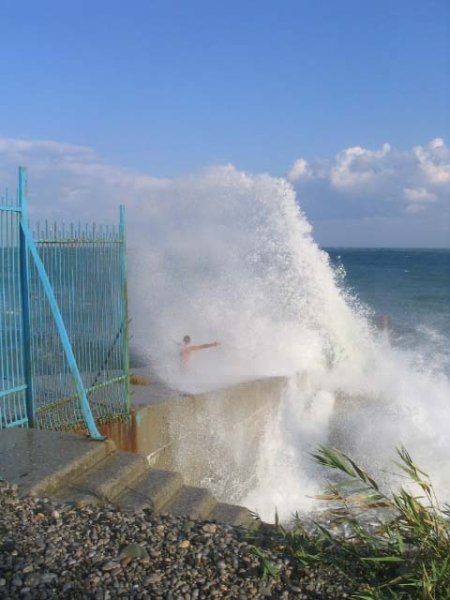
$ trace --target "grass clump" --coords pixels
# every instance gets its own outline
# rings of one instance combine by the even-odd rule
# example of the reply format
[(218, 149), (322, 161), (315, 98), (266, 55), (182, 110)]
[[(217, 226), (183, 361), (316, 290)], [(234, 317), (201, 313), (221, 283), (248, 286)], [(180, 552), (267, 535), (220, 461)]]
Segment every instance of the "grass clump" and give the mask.
[[(339, 483), (329, 483), (327, 493), (318, 497), (332, 506), (327, 513), (331, 519), (331, 525), (316, 523), (312, 533), (306, 531), (297, 514), (292, 529), (287, 530), (277, 524), (277, 544), (304, 569), (319, 565), (334, 567), (348, 583), (348, 589), (353, 599), (364, 600), (412, 599), (417, 600), (450, 600), (450, 505), (440, 506), (428, 475), (415, 464), (405, 448), (397, 449), (399, 460), (395, 463), (402, 473), (415, 486), (416, 494), (404, 487), (388, 496), (382, 491), (376, 481), (350, 458), (339, 450), (322, 445), (313, 456), (317, 463), (340, 474)], [(335, 534), (336, 527), (346, 535)]]

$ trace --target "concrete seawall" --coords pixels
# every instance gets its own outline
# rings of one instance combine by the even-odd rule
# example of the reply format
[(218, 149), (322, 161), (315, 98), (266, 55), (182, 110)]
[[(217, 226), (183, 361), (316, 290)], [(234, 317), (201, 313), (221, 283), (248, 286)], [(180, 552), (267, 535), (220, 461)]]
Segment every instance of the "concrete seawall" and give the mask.
[(130, 420), (103, 427), (103, 431), (114, 440), (119, 448), (144, 454), (155, 467), (180, 471), (186, 484), (207, 487), (220, 501), (239, 502), (252, 485), (262, 435), (275, 416), (286, 382), (281, 376), (241, 384), (222, 390), (196, 395), (182, 395), (174, 391), (157, 389), (151, 384), (138, 390), (140, 400), (145, 401), (146, 394), (152, 397), (152, 404), (140, 405), (135, 403)]

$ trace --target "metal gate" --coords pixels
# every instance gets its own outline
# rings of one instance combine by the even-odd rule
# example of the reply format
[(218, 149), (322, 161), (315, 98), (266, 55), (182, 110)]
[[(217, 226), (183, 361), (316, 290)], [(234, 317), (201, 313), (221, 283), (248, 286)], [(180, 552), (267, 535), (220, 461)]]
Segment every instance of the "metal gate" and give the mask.
[(129, 373), (124, 208), (120, 208), (119, 227), (70, 225), (45, 223), (31, 232), (28, 226), (26, 192), (26, 170), (19, 167), (19, 185), (17, 198), (4, 197), (0, 203), (0, 428), (21, 426), (65, 430), (88, 430), (93, 438), (102, 439), (96, 425), (129, 415)]

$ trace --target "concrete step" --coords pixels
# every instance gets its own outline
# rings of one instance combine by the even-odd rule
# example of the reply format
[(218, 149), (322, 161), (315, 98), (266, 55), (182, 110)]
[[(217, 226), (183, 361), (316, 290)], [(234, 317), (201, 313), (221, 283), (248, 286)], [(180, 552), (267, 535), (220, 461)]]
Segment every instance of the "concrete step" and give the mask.
[(161, 507), (161, 512), (169, 513), (174, 515), (185, 516), (191, 519), (196, 519), (200, 520), (208, 518), (217, 503), (214, 498), (208, 490), (201, 488), (187, 486), (183, 486), (176, 495)]
[(94, 441), (80, 435), (70, 433), (44, 430), (12, 428), (2, 430), (0, 436), (0, 473), (8, 482), (18, 484), (19, 493), (24, 495), (47, 496), (52, 494), (68, 481), (80, 476), (115, 450), (115, 443), (111, 440), (101, 441)]
[(101, 442), (91, 441), (92, 445), (89, 451), (78, 458), (71, 463), (67, 464), (54, 473), (53, 477), (43, 480), (30, 491), (31, 495), (49, 495), (55, 490), (59, 489), (67, 483), (83, 476), (99, 464), (109, 459), (109, 457), (115, 454), (116, 450), (115, 443), (109, 439)]
[(64, 485), (56, 495), (61, 500), (70, 500), (78, 505), (103, 503), (112, 501), (128, 486), (143, 474), (148, 468), (148, 463), (143, 455), (124, 452), (114, 452), (81, 476)]
[(207, 490), (183, 485), (181, 474), (150, 468), (144, 455), (117, 451), (112, 440), (96, 442), (79, 435), (61, 432), (26, 429), (2, 430), (0, 437), (0, 475), (12, 483), (17, 483), (21, 495), (31, 494), (42, 496), (51, 496), (60, 501), (74, 503), (79, 505), (112, 503), (121, 508), (136, 510), (147, 506), (158, 512), (187, 516), (193, 519), (206, 519), (236, 525), (251, 523), (250, 513), (241, 507), (217, 502)]
[(234, 526), (257, 527), (259, 522), (247, 508), (241, 506), (219, 502), (217, 502), (212, 511), (208, 516), (208, 520), (210, 520)]
[(183, 486), (183, 482), (181, 474), (169, 471), (156, 469), (151, 469), (142, 476), (127, 487), (122, 494), (115, 499), (115, 503), (125, 510), (136, 511), (146, 508), (150, 508), (158, 512)]

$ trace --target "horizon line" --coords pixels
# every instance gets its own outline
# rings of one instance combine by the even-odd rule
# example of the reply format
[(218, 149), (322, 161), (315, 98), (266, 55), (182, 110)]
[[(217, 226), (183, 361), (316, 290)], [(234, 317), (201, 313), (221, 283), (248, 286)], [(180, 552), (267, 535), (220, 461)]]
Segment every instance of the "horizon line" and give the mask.
[(398, 251), (403, 250), (410, 250), (433, 251), (450, 251), (450, 246), (446, 247), (442, 246), (442, 247), (415, 246), (361, 246), (325, 245), (318, 244), (321, 249), (354, 250), (394, 250)]

